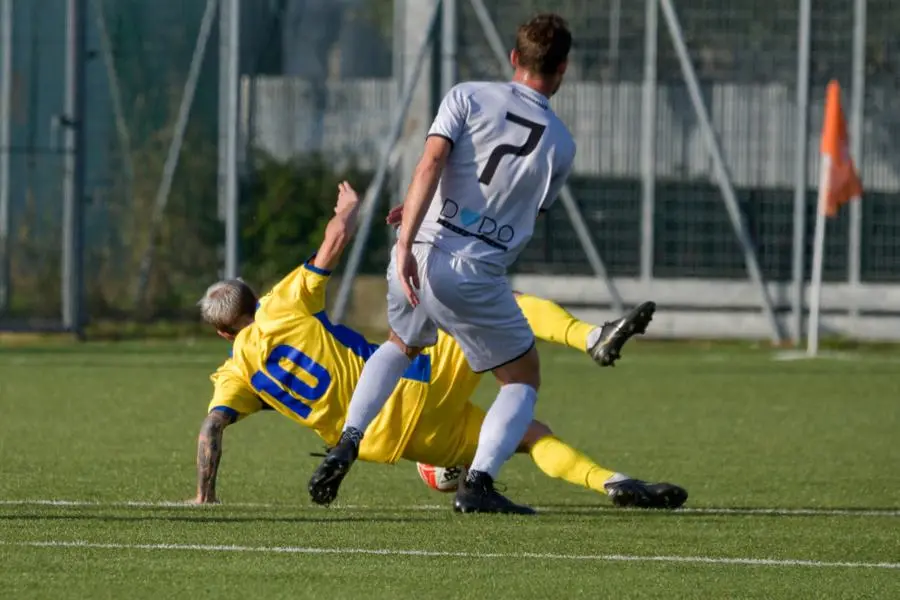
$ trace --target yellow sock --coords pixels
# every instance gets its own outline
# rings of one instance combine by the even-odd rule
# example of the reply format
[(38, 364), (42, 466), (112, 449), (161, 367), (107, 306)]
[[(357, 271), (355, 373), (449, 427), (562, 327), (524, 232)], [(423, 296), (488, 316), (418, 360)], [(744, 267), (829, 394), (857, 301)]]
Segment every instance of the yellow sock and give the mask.
[(546, 474), (552, 477), (562, 479), (570, 483), (582, 486), (606, 495), (604, 483), (616, 473), (600, 466), (586, 456), (554, 436), (546, 436), (535, 443), (531, 450), (530, 455), (537, 466)]
[(539, 339), (567, 346), (586, 353), (588, 336), (595, 326), (577, 319), (559, 305), (551, 301), (526, 294), (522, 294), (517, 297), (518, 303), (535, 334)]

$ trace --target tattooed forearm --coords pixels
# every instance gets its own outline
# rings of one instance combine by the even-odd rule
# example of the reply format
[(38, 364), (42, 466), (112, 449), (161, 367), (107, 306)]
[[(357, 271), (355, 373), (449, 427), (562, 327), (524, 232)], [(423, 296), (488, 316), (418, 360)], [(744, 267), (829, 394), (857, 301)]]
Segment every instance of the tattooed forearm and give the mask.
[(230, 423), (230, 418), (221, 412), (214, 411), (206, 417), (201, 427), (198, 440), (197, 465), (197, 501), (202, 503), (217, 502), (215, 489), (217, 473), (222, 453), (222, 441), (224, 428)]

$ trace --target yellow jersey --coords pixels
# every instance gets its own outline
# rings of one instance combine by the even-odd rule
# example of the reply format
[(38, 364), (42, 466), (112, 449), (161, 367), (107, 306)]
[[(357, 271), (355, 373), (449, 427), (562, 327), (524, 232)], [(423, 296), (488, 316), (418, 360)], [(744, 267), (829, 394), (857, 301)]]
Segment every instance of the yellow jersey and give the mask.
[[(377, 347), (351, 328), (331, 323), (325, 311), (325, 288), (331, 273), (306, 262), (280, 282), (260, 300), (253, 324), (241, 330), (234, 340), (232, 355), (212, 377), (216, 390), (212, 405), (230, 407), (239, 418), (262, 408), (262, 400), (283, 415), (314, 430), (329, 445), (336, 444), (340, 436), (347, 408), (365, 362)], [(413, 360), (397, 388), (366, 432), (360, 450), (360, 459), (392, 464), (400, 459), (425, 405), (432, 368), (432, 353), (427, 351)], [(453, 362), (440, 370), (459, 372), (465, 360), (460, 351), (441, 358)], [(478, 376), (472, 377), (465, 386), (467, 398), (477, 383)]]

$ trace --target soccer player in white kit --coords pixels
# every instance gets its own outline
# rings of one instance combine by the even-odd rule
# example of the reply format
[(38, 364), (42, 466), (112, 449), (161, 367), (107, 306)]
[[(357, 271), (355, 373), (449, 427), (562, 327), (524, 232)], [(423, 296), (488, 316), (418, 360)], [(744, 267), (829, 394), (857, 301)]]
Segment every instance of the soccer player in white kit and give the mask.
[[(563, 18), (553, 14), (540, 14), (521, 26), (510, 58), (515, 74), (512, 82), (470, 82), (454, 86), (444, 98), (427, 137), (425, 149), (405, 198), (399, 235), (388, 271), (388, 314), (391, 336), (367, 362), (350, 403), (341, 440), (328, 454), (309, 482), (310, 497), (319, 504), (330, 504), (357, 454), (359, 441), (421, 349), (435, 345), (438, 328), (444, 329), (458, 342), (474, 372), (492, 371), (502, 386), (483, 423), (474, 460), (454, 499), (454, 509), (463, 512), (533, 513), (533, 509), (513, 503), (494, 489), (493, 481), (502, 465), (513, 455), (533, 418), (541, 372), (534, 335), (516, 302), (506, 273), (532, 235), (538, 214), (551, 206), (571, 171), (577, 147), (569, 131), (549, 106), (549, 98), (560, 88), (573, 39)], [(600, 344), (601, 363), (612, 364), (629, 333), (646, 325), (654, 307), (644, 305), (644, 309), (621, 319)]]

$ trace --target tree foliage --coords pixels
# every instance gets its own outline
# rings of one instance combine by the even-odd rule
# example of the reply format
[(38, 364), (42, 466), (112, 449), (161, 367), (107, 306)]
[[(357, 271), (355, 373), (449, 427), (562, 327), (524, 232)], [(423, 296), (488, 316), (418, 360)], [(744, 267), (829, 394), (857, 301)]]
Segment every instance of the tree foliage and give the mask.
[[(288, 161), (280, 161), (268, 156), (260, 156), (255, 160), (256, 168), (243, 194), (241, 214), (242, 271), (247, 279), (258, 285), (268, 285), (294, 268), (300, 262), (312, 254), (322, 241), (326, 224), (333, 215), (338, 183), (347, 179), (362, 196), (372, 176), (352, 166), (336, 170), (326, 158), (315, 155)], [(364, 267), (383, 266), (387, 243), (387, 235), (384, 227), (379, 227), (376, 219), (369, 241)]]

